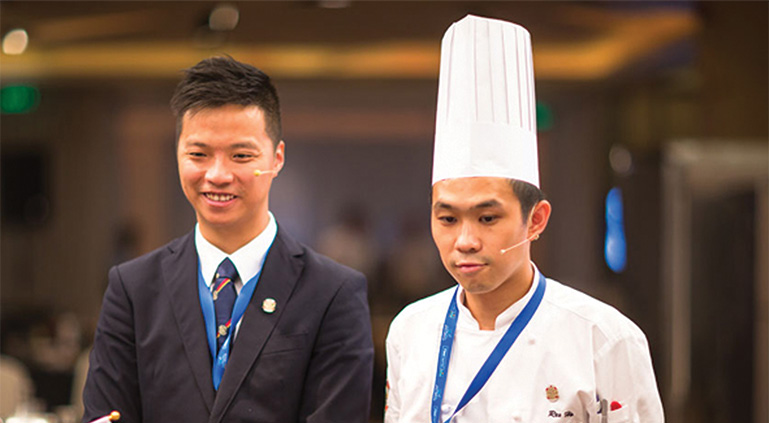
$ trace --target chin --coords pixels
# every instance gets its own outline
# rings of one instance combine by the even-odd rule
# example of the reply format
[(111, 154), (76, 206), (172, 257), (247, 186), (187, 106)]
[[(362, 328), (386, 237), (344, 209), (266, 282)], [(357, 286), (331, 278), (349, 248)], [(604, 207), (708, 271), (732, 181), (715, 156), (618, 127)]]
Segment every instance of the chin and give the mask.
[(219, 230), (226, 229), (231, 227), (236, 224), (236, 220), (229, 218), (225, 218), (221, 216), (203, 216), (203, 222), (205, 222), (205, 225), (212, 229)]
[(485, 294), (493, 291), (496, 288), (480, 282), (466, 281), (457, 281), (462, 287), (465, 292), (476, 295)]

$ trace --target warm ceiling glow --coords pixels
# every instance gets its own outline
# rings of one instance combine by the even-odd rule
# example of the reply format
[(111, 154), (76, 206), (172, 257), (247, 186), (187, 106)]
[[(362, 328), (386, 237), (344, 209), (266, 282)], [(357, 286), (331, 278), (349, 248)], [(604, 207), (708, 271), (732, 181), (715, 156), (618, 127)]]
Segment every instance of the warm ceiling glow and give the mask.
[(117, 12), (88, 15), (80, 15), (68, 17), (42, 18), (34, 23), (30, 28), (36, 39), (42, 44), (46, 42), (59, 44), (77, 42), (101, 37), (128, 36), (149, 32), (161, 25), (167, 20), (173, 18), (159, 10), (151, 9), (126, 12)]
[[(139, 42), (87, 43), (68, 45), (6, 58), (2, 70), (3, 77), (104, 77), (111, 78), (132, 77), (177, 78), (181, 70), (210, 55), (226, 53), (240, 60), (255, 64), (270, 74), (280, 78), (398, 78), (406, 79), (437, 78), (440, 58), (440, 39), (347, 45), (311, 43), (301, 44), (242, 44), (221, 46), (217, 51), (197, 48), (191, 42)], [(533, 53), (536, 78), (542, 80), (596, 80), (606, 78), (626, 67), (650, 57), (657, 51), (694, 35), (701, 24), (691, 13), (683, 11), (664, 11), (635, 14), (603, 16), (600, 23), (605, 29), (595, 38), (582, 41), (555, 43), (537, 43), (534, 37)], [(233, 10), (221, 6), (215, 10), (226, 10), (232, 24)]]
[(631, 15), (614, 18), (611, 25), (607, 24), (606, 35), (600, 38), (579, 43), (573, 43), (534, 45), (535, 74), (540, 78), (543, 71), (547, 74), (559, 74), (561, 79), (598, 79), (607, 77), (638, 60), (642, 60), (655, 51), (694, 34), (699, 29), (699, 23), (695, 17), (688, 13), (678, 12), (659, 12), (642, 15)]

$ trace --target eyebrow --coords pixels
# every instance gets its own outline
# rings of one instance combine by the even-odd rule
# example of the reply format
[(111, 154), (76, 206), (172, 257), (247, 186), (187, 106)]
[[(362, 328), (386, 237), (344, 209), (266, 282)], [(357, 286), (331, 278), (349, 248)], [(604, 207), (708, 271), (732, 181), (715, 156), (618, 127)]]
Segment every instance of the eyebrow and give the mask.
[(257, 149), (258, 151), (259, 147), (258, 144), (251, 142), (238, 142), (240, 143), (235, 143), (230, 145), (229, 148), (234, 149), (238, 149), (242, 148), (247, 149)]
[[(228, 146), (229, 149), (259, 149), (259, 146), (257, 144), (249, 142), (238, 142)], [(209, 144), (202, 141), (193, 141), (184, 143), (185, 146), (193, 147), (197, 147), (204, 148), (209, 147)]]
[[(476, 204), (470, 207), (471, 210), (478, 209), (484, 209), (496, 207), (501, 207), (502, 205), (500, 202), (494, 199), (490, 199)], [(453, 205), (445, 202), (437, 201), (433, 207), (433, 209), (454, 210), (457, 208)]]

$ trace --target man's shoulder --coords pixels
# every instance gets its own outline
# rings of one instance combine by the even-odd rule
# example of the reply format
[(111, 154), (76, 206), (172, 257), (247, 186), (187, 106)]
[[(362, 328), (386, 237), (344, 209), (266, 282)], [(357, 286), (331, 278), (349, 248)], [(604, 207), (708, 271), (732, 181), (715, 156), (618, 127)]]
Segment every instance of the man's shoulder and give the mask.
[(548, 279), (547, 292), (545, 300), (551, 309), (557, 309), (563, 314), (601, 332), (607, 338), (641, 337), (645, 339), (645, 336), (639, 327), (631, 320), (614, 307), (583, 292), (552, 279)]
[(365, 280), (363, 273), (358, 270), (340, 263), (316, 251), (309, 246), (295, 239), (289, 234), (285, 232), (279, 232), (279, 237), (276, 242), (280, 239), (281, 242), (285, 242), (292, 249), (300, 252), (304, 262), (304, 272), (308, 273), (314, 277), (333, 277), (335, 279), (358, 279)]
[(316, 251), (308, 246), (302, 245), (305, 253), (305, 262), (309, 271), (320, 272), (326, 272), (340, 275), (344, 277), (365, 278), (365, 276), (358, 270), (338, 262)]
[(279, 244), (279, 248), (286, 253), (293, 256), (301, 261), (302, 270), (301, 271), (303, 279), (318, 282), (327, 289), (331, 289), (338, 288), (346, 284), (352, 284), (358, 289), (366, 289), (367, 283), (366, 277), (362, 272), (337, 262), (322, 254), (295, 238), (289, 233), (279, 228), (273, 249)]
[(120, 272), (133, 272), (145, 269), (159, 267), (163, 259), (171, 255), (179, 252), (186, 247), (190, 247), (194, 248), (194, 237), (192, 231), (171, 241), (166, 244), (151, 251), (129, 260), (116, 265)]

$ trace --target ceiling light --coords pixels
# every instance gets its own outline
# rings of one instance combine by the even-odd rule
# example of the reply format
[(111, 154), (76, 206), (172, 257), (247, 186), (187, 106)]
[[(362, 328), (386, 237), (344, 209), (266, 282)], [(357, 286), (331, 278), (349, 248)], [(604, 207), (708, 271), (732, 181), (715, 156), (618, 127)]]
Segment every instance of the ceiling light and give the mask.
[(28, 45), (28, 33), (23, 29), (13, 29), (7, 33), (3, 39), (2, 45), (2, 49), (5, 54), (12, 55), (18, 55), (23, 53), (26, 49)]
[(351, 0), (319, 0), (318, 4), (321, 8), (332, 9), (341, 9), (350, 7), (351, 3)]
[(227, 4), (222, 4), (213, 9), (209, 17), (209, 29), (216, 31), (231, 31), (237, 26), (239, 19), (239, 11), (235, 6)]

